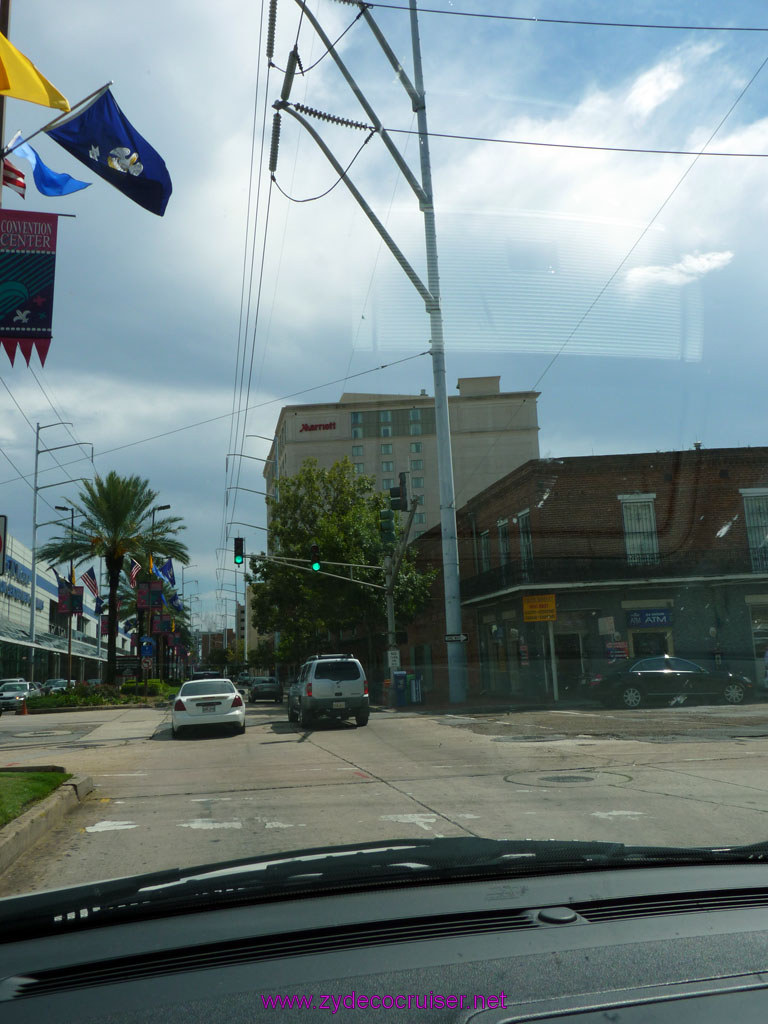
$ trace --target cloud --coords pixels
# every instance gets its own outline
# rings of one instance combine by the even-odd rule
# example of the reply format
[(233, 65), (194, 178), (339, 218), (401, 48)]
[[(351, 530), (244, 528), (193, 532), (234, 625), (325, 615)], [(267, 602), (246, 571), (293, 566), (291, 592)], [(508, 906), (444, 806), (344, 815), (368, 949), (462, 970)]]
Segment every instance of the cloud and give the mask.
[(729, 264), (733, 258), (733, 253), (729, 251), (688, 254), (676, 263), (669, 265), (651, 265), (633, 268), (626, 273), (625, 280), (626, 284), (636, 288), (659, 284), (674, 286), (683, 286), (699, 279), (710, 272), (721, 269)]
[(638, 77), (627, 96), (626, 105), (628, 111), (645, 117), (653, 111), (683, 86), (685, 79), (679, 68), (678, 61), (658, 65)]

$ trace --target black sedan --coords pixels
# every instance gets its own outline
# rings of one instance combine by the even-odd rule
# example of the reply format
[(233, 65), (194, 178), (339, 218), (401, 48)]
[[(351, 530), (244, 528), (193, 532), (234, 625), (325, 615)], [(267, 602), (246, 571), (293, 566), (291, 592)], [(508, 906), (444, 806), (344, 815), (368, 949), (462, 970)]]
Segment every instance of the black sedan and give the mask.
[(667, 655), (653, 657), (626, 661), (602, 675), (595, 675), (588, 683), (588, 694), (607, 705), (633, 709), (652, 702), (663, 702), (671, 705), (684, 703), (688, 697), (718, 699), (735, 706), (754, 696), (754, 683), (746, 677), (723, 670), (710, 671), (691, 661)]
[(250, 694), (250, 702), (253, 703), (260, 700), (270, 700), (276, 703), (282, 703), (283, 699), (283, 691), (282, 686), (276, 678), (272, 677), (250, 677), (248, 683)]

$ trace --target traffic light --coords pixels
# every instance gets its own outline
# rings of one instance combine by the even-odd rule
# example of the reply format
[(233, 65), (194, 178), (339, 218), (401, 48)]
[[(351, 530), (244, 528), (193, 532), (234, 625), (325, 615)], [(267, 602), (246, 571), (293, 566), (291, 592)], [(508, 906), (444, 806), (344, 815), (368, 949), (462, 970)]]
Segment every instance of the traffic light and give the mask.
[(390, 504), (392, 509), (400, 511), (407, 511), (407, 498), (406, 473), (402, 471), (399, 475), (399, 486), (395, 488), (390, 488)]
[(237, 566), (243, 564), (244, 560), (244, 539), (240, 537), (236, 537), (234, 540), (234, 562)]
[(380, 508), (380, 534), (383, 547), (390, 550), (395, 547), (395, 536), (394, 513), (390, 507)]
[(313, 543), (310, 548), (310, 563), (312, 571), (318, 572), (321, 570), (320, 555), (318, 543)]

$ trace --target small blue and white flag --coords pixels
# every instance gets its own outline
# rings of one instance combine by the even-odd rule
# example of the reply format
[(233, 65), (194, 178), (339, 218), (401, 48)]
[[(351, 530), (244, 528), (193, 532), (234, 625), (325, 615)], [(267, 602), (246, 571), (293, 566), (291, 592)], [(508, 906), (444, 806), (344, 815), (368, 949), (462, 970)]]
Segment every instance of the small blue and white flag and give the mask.
[(78, 180), (64, 172), (56, 172), (45, 165), (34, 148), (28, 142), (15, 143), (22, 133), (18, 132), (11, 141), (9, 148), (15, 155), (27, 160), (32, 166), (33, 179), (39, 192), (46, 196), (57, 197), (64, 196), (88, 187), (91, 183)]

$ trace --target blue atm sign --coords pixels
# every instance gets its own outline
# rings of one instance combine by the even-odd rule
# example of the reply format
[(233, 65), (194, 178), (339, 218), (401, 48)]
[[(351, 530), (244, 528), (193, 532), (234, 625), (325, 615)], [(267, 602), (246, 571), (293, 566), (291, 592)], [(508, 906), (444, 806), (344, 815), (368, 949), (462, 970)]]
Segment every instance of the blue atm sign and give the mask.
[(651, 628), (671, 625), (671, 610), (666, 609), (641, 609), (628, 611), (627, 616), (628, 628)]

